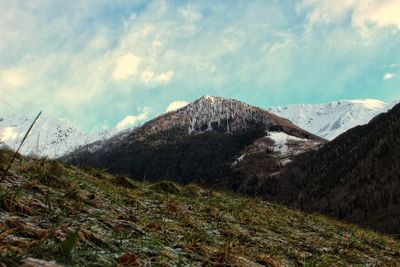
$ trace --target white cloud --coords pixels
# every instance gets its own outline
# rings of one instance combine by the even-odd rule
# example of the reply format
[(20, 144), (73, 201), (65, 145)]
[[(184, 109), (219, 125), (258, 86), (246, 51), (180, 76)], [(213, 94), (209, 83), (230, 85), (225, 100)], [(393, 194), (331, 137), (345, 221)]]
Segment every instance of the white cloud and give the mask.
[(363, 3), (357, 5), (353, 14), (352, 20), (354, 25), (361, 27), (366, 27), (370, 24), (382, 27), (388, 26), (392, 26), (396, 27), (400, 29), (400, 0), (384, 0), (382, 1), (376, 1), (372, 2), (368, 1), (360, 1)]
[(141, 76), (141, 80), (146, 83), (147, 83), (151, 82), (154, 78), (155, 76), (154, 72), (150, 70), (145, 70), (147, 71), (142, 72)]
[(172, 71), (164, 72), (157, 75), (151, 70), (147, 70), (141, 73), (140, 80), (145, 83), (150, 83), (167, 84), (172, 79), (174, 72)]
[(188, 103), (189, 105), (189, 102), (183, 101), (173, 101), (175, 102), (171, 102), (168, 106), (166, 110), (166, 112), (173, 111), (183, 107), (187, 105)]
[(10, 70), (5, 70), (0, 72), (0, 84), (1, 86), (17, 88), (23, 86), (26, 82), (26, 74), (24, 70), (20, 69), (8, 69)]
[(400, 1), (396, 0), (380, 0), (382, 1), (374, 0), (342, 0), (338, 1), (326, 0), (303, 0), (298, 6), (298, 11), (308, 10), (307, 16), (307, 20), (310, 25), (321, 23), (329, 24), (332, 23), (340, 23), (345, 19), (347, 15), (350, 15), (352, 24), (355, 27), (364, 30), (372, 26), (384, 27), (387, 26), (393, 26), (400, 29)]
[(118, 130), (122, 130), (133, 126), (139, 122), (146, 120), (148, 117), (150, 112), (150, 108), (146, 107), (145, 107), (140, 114), (134, 115), (129, 115), (124, 118), (124, 119), (117, 123), (116, 127)]
[(385, 73), (383, 77), (383, 80), (389, 80), (393, 79), (396, 75), (396, 73)]
[(303, 0), (298, 6), (298, 11), (302, 11), (306, 9), (311, 9), (307, 15), (307, 20), (310, 24), (314, 24), (319, 22), (328, 23), (336, 22), (344, 17), (344, 15), (354, 7), (356, 0), (341, 0), (337, 1), (327, 0)]
[(162, 83), (168, 83), (172, 78), (174, 73), (172, 72), (174, 71), (167, 71), (169, 72), (160, 73), (162, 74), (158, 75), (157, 80)]
[(138, 68), (142, 61), (142, 59), (134, 54), (132, 53), (128, 53), (121, 56), (116, 60), (116, 64), (114, 69), (112, 75), (115, 80), (124, 80), (129, 78), (137, 74)]

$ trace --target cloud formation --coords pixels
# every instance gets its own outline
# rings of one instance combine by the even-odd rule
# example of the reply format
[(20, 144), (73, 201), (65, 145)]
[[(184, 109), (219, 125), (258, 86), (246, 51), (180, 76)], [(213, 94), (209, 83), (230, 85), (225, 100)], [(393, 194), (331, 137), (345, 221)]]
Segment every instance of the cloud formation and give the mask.
[(173, 111), (183, 107), (187, 105), (188, 104), (190, 103), (186, 101), (174, 101), (170, 103), (167, 108), (166, 111), (167, 112)]
[(355, 7), (353, 15), (353, 24), (363, 27), (368, 27), (369, 24), (372, 24), (381, 27), (393, 26), (400, 30), (400, 1), (396, 0), (392, 0), (368, 1), (364, 0), (359, 2)]
[(136, 125), (137, 123), (142, 122), (148, 118), (150, 110), (148, 107), (146, 107), (142, 109), (141, 113), (140, 113), (136, 115), (129, 115), (124, 118), (124, 119), (117, 123), (116, 128), (118, 130), (122, 130)]
[(307, 11), (307, 20), (309, 24), (325, 23), (326, 24), (332, 23), (336, 24), (345, 22), (350, 17), (353, 26), (359, 28), (364, 29), (375, 26), (382, 27), (392, 26), (400, 29), (400, 2), (397, 0), (343, 0), (339, 1), (323, 0), (304, 0), (297, 7), (298, 11)]
[(166, 84), (171, 81), (172, 78), (174, 73), (172, 72), (174, 71), (169, 71), (158, 74), (156, 74), (151, 70), (147, 70), (143, 72), (142, 73), (140, 77), (141, 81), (145, 83), (146, 84), (156, 83), (162, 84)]
[(117, 57), (115, 69), (113, 70), (112, 77), (116, 80), (124, 80), (130, 78), (136, 74), (138, 70), (139, 66), (142, 61), (142, 59), (134, 54), (132, 53), (128, 53), (124, 55), (123, 55), (118, 58)]

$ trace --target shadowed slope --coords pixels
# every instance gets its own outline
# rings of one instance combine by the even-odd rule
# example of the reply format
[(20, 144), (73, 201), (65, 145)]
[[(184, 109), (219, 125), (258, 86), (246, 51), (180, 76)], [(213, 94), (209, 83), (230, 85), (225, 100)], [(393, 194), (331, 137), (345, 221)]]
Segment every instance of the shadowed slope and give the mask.
[(292, 192), (280, 193), (274, 195), (270, 193), (269, 197), (282, 199), (286, 202), (295, 203), (304, 209), (324, 212), (335, 217), (389, 232), (400, 233), (400, 182), (400, 105), (396, 105), (393, 109), (374, 118), (369, 124), (356, 127), (341, 135), (318, 150), (303, 154), (283, 171), (283, 175), (279, 176), (282, 191), (287, 188), (286, 184), (291, 184)]

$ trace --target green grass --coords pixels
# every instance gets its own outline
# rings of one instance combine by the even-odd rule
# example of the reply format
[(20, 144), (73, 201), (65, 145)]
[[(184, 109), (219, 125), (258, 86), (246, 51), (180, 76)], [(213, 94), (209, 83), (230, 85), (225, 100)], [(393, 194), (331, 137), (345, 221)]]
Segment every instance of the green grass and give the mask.
[[(257, 199), (208, 190), (193, 184), (184, 187), (165, 181), (154, 184), (138, 183), (121, 176), (115, 177), (103, 171), (91, 169), (80, 169), (53, 161), (23, 158), (14, 164), (7, 180), (2, 183), (0, 190), (0, 262), (7, 266), (17, 266), (28, 257), (50, 261), (55, 260), (62, 265), (89, 266), (134, 266), (138, 263), (142, 266), (358, 266), (400, 266), (400, 242), (390, 237), (352, 225), (348, 225), (317, 214), (309, 214)], [(6, 151), (0, 151), (0, 167), (4, 168), (11, 154)]]

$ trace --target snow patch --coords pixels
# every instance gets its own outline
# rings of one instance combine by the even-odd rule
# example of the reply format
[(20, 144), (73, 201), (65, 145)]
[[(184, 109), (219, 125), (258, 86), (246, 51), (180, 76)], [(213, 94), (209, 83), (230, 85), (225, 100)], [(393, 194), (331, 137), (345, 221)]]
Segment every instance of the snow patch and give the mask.
[(267, 136), (268, 137), (273, 140), (275, 144), (274, 147), (274, 151), (279, 153), (284, 154), (288, 152), (288, 142), (291, 141), (307, 141), (307, 139), (304, 139), (297, 137), (289, 135), (283, 132), (269, 132)]

